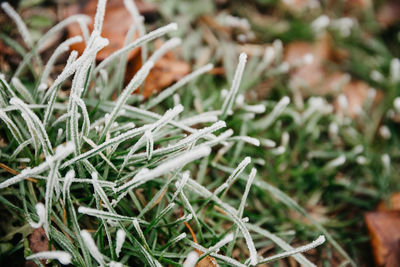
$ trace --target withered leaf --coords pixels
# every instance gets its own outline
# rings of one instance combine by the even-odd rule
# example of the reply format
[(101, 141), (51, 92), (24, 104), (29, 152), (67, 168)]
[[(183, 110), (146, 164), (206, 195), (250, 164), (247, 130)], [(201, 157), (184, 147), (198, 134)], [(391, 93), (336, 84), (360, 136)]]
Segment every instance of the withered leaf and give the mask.
[[(172, 51), (168, 51), (162, 58), (157, 61), (144, 82), (142, 94), (145, 97), (149, 97), (154, 93), (159, 91), (177, 81), (190, 72), (190, 68), (189, 64), (183, 61), (178, 59)], [(128, 64), (125, 78), (125, 82), (128, 83), (129, 81), (140, 68), (142, 64), (141, 57), (140, 55), (136, 55)], [(156, 48), (161, 46), (161, 42), (157, 41), (155, 46)]]
[[(109, 0), (107, 3), (101, 36), (106, 38), (110, 41), (109, 45), (104, 48), (97, 54), (96, 59), (99, 60), (103, 60), (115, 51), (123, 47), (125, 40), (126, 34), (133, 23), (131, 16), (124, 6), (123, 1), (117, 0)], [(73, 5), (68, 9), (67, 14), (68, 16), (79, 13), (88, 15), (94, 22), (94, 17), (96, 12), (97, 0), (90, 0), (88, 1), (84, 1), (79, 4)], [(70, 37), (83, 34), (78, 23), (73, 23), (68, 28), (68, 35)], [(85, 48), (85, 42), (72, 44), (71, 49), (76, 50), (81, 54)], [(128, 58), (129, 59), (140, 52), (140, 48), (136, 48), (129, 53)], [(90, 23), (88, 26), (90, 33), (93, 29), (93, 23)]]
[(375, 212), (368, 212), (365, 216), (365, 221), (369, 232), (371, 237), (371, 243), (376, 263), (380, 266), (384, 265), (386, 266), (395, 267), (400, 266), (400, 262), (399, 258), (400, 252), (400, 211), (377, 211)]

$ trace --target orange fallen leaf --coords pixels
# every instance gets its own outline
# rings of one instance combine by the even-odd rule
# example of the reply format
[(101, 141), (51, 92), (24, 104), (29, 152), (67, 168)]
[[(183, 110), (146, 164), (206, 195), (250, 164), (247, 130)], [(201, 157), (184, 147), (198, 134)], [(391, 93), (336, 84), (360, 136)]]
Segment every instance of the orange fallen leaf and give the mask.
[[(109, 39), (110, 43), (97, 54), (96, 59), (99, 60), (103, 60), (115, 51), (123, 47), (125, 40), (126, 34), (133, 23), (133, 20), (130, 14), (125, 7), (122, 0), (108, 0), (107, 2), (106, 9), (101, 36)], [(89, 1), (84, 1), (79, 4), (73, 5), (67, 10), (67, 16), (80, 13), (88, 15), (94, 22), (94, 17), (96, 12), (97, 0), (87, 0)], [(78, 23), (73, 23), (68, 28), (68, 35), (71, 37), (82, 34), (80, 27)], [(156, 6), (143, 3), (142, 1), (135, 1), (140, 13), (149, 12)], [(82, 42), (71, 45), (71, 50), (76, 50), (81, 54), (85, 48), (85, 43)], [(129, 53), (128, 60), (140, 52), (140, 48), (136, 48)], [(90, 33), (93, 29), (93, 23), (90, 23), (88, 26)]]
[[(291, 76), (291, 82), (300, 88), (303, 95), (325, 95), (329, 94), (336, 95), (341, 91), (346, 97), (348, 103), (347, 110), (341, 110), (337, 100), (334, 103), (336, 110), (354, 117), (358, 115), (368, 97), (370, 86), (365, 82), (358, 80), (353, 80), (349, 82), (344, 82), (350, 78), (348, 74), (337, 71), (330, 71), (328, 67), (329, 62), (334, 63), (342, 60), (348, 56), (341, 51), (332, 49), (331, 38), (326, 34), (315, 43), (297, 42), (293, 42), (286, 47), (284, 59), (291, 64), (295, 64), (307, 55), (313, 55), (313, 62), (294, 69)], [(374, 99), (374, 103), (378, 103), (382, 97), (382, 93), (378, 91)]]
[[(177, 81), (190, 72), (190, 68), (189, 64), (183, 61), (178, 59), (172, 51), (168, 51), (164, 56), (157, 61), (144, 82), (142, 94), (145, 97), (149, 97), (154, 93), (160, 91), (166, 87)], [(130, 81), (134, 75), (140, 68), (142, 64), (141, 55), (136, 55), (128, 64), (126, 73), (125, 78), (126, 83)], [(161, 46), (161, 42), (156, 40), (155, 45), (156, 49)]]
[[(43, 228), (42, 227), (40, 228), (34, 229), (32, 233), (29, 237), (29, 247), (33, 253), (43, 252), (49, 250), (49, 241), (47, 237)], [(37, 266), (34, 262), (30, 261), (27, 261), (25, 265), (26, 267), (29, 266)], [(46, 266), (46, 260), (41, 260), (42, 264)], [(52, 250), (56, 250), (53, 244), (51, 247)]]
[(381, 201), (378, 205), (377, 210), (381, 211), (390, 210), (395, 210), (400, 211), (400, 192), (398, 192), (393, 194), (392, 194), (388, 201)]
[(291, 78), (292, 82), (300, 86), (302, 90), (305, 94), (320, 95), (325, 95), (332, 92), (334, 88), (333, 88), (326, 83), (326, 80), (332, 78), (332, 74), (327, 71), (326, 62), (330, 60), (333, 54), (331, 46), (331, 39), (327, 34), (317, 40), (315, 43), (311, 43), (298, 41), (288, 44), (285, 50), (284, 60), (288, 62), (289, 64), (294, 65), (298, 64), (306, 55), (312, 55), (313, 61), (308, 64), (303, 64), (299, 67), (294, 69), (291, 74)]
[(379, 267), (383, 265), (390, 267), (396, 267), (400, 266), (400, 242), (399, 244), (400, 236), (400, 211), (378, 211), (376, 212), (368, 212), (365, 216), (365, 221), (369, 232), (371, 237), (371, 244), (376, 263)]
[(380, 25), (385, 28), (392, 26), (398, 22), (400, 21), (400, 2), (397, 0), (387, 1), (378, 9), (377, 15), (376, 13), (377, 20)]
[[(370, 87), (367, 83), (357, 80), (353, 80), (343, 86), (343, 92), (346, 97), (348, 104), (347, 110), (345, 112), (354, 118), (358, 115), (364, 104), (368, 98)], [(378, 90), (373, 100), (375, 104), (379, 103), (382, 98), (382, 93)], [(338, 104), (338, 99), (334, 103), (336, 110), (340, 110), (340, 106)]]

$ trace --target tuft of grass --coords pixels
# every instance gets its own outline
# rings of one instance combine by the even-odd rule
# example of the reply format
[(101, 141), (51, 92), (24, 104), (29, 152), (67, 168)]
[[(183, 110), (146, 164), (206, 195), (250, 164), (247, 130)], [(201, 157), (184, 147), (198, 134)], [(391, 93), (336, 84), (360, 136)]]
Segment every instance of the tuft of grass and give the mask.
[[(151, 110), (166, 101), (181, 87), (194, 82), (200, 76), (211, 70), (212, 64), (205, 65), (153, 98), (144, 101), (138, 109), (139, 101), (131, 96), (141, 85), (156, 61), (167, 51), (180, 44), (180, 39), (169, 40), (151, 56), (113, 102), (101, 92), (116, 92), (120, 83), (108, 83), (106, 77), (121, 77), (118, 61), (125, 63), (127, 52), (141, 45), (143, 53), (146, 43), (177, 29), (176, 23), (168, 25), (145, 34), (142, 27), (138, 27), (140, 37), (114, 53), (97, 65), (95, 61), (96, 53), (108, 44), (108, 40), (100, 36), (105, 9), (106, 0), (99, 0), (92, 33), (88, 36), (86, 49), (79, 57), (75, 51), (71, 52), (64, 69), (53, 82), (48, 78), (57, 57), (66, 52), (71, 44), (83, 40), (76, 36), (60, 44), (44, 67), (37, 52), (44, 39), (48, 38), (76, 19), (70, 18), (56, 25), (35, 43), (30, 41), (29, 31), (12, 7), (6, 3), (1, 6), (16, 23), (30, 49), (23, 61), (10, 80), (3, 75), (1, 81), (1, 127), (8, 145), (0, 151), (4, 166), (19, 173), (13, 176), (4, 174), (0, 183), (3, 204), (21, 225), (29, 224), (36, 228), (43, 227), (49, 242), (60, 250), (33, 254), (26, 246), (26, 259), (40, 259), (57, 260), (62, 264), (72, 264), (78, 266), (168, 265), (181, 266), (188, 254), (195, 249), (205, 253), (197, 260), (209, 255), (222, 264), (237, 266), (253, 266), (292, 255), (302, 265), (315, 266), (300, 254), (322, 244), (323, 238), (295, 249), (276, 235), (268, 232), (269, 238), (285, 251), (273, 257), (259, 257), (254, 239), (261, 233), (249, 218), (243, 217), (245, 206), (253, 184), (257, 181), (255, 167), (248, 176), (245, 172), (252, 160), (248, 156), (227, 176), (227, 180), (200, 184), (200, 172), (204, 176), (216, 167), (221, 149), (226, 151), (234, 145), (245, 142), (258, 147), (260, 142), (244, 132), (235, 137), (224, 120), (234, 116), (240, 86), (246, 62), (246, 54), (241, 54), (228, 97), (224, 101), (218, 100), (220, 108), (200, 112), (192, 111), (189, 104), (179, 104), (161, 113)], [(240, 174), (247, 178), (245, 193), (236, 205), (227, 193), (238, 180)], [(200, 240), (194, 243), (186, 234), (183, 222), (195, 222), (193, 227)], [(18, 79), (22, 75), (29, 75), (28, 70), (35, 70), (33, 87), (27, 87)], [(135, 20), (140, 21), (133, 1), (124, 1)], [(233, 258), (233, 248), (247, 246), (246, 252), (238, 258)], [(64, 98), (59, 93), (61, 87), (65, 87), (70, 76), (69, 97)], [(264, 109), (247, 105), (246, 114), (262, 113)], [(24, 210), (12, 205), (23, 204)], [(223, 222), (230, 226), (220, 228)], [(197, 262), (189, 260), (191, 267)], [(274, 120), (280, 115), (274, 113)], [(216, 190), (212, 188), (220, 183)]]

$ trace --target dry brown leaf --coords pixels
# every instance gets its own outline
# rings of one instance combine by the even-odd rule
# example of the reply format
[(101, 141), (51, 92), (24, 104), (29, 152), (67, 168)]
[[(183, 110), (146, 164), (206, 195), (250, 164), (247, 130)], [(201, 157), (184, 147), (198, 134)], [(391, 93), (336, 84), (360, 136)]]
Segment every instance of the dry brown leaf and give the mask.
[[(214, 267), (219, 266), (217, 262), (214, 257), (209, 256), (207, 256), (205, 257), (196, 264), (196, 267)], [(201, 257), (201, 254), (200, 255)]]
[[(345, 112), (353, 118), (357, 116), (362, 108), (368, 97), (368, 94), (370, 87), (367, 83), (357, 80), (353, 80), (355, 81), (351, 81), (343, 86), (343, 92), (346, 97), (348, 103), (348, 107)], [(376, 96), (375, 94), (374, 103), (376, 104), (380, 102), (382, 98), (382, 93), (378, 90)], [(336, 110), (340, 110), (337, 99), (334, 104)]]
[(313, 55), (313, 62), (310, 64), (306, 64), (293, 70), (291, 77), (292, 82), (300, 86), (303, 92), (307, 94), (320, 95), (325, 95), (331, 92), (334, 89), (326, 85), (326, 81), (331, 75), (327, 70), (324, 63), (329, 60), (332, 54), (331, 43), (331, 38), (326, 34), (314, 43), (310, 43), (298, 41), (289, 44), (285, 50), (284, 60), (292, 65), (298, 63), (305, 55)]
[(387, 202), (385, 201), (381, 201), (378, 205), (377, 210), (381, 211), (390, 210), (395, 210), (400, 211), (400, 192), (398, 192), (393, 194), (392, 194), (390, 198)]
[[(96, 59), (99, 60), (103, 60), (115, 51), (123, 47), (125, 40), (126, 34), (133, 23), (131, 16), (124, 6), (123, 1), (119, 0), (109, 0), (107, 3), (101, 36), (109, 39), (110, 43), (97, 54)], [(67, 16), (79, 13), (85, 14), (91, 17), (93, 21), (96, 12), (97, 0), (87, 0), (89, 1), (84, 1), (79, 4), (71, 6), (67, 11)], [(140, 13), (150, 12), (150, 10), (155, 9), (154, 5), (145, 4), (140, 1), (135, 1)], [(78, 23), (73, 23), (68, 28), (68, 35), (70, 37), (82, 34)], [(76, 50), (81, 54), (85, 48), (85, 42), (72, 44), (71, 49)], [(140, 48), (136, 48), (129, 53), (128, 60), (140, 52)], [(88, 27), (91, 32), (93, 29), (93, 23), (92, 22)]]
[(370, 212), (365, 215), (365, 221), (369, 232), (371, 237), (371, 244), (376, 263), (377, 265), (381, 266), (396, 267), (400, 266), (400, 211), (377, 211), (375, 212)]
[[(341, 51), (332, 49), (331, 39), (327, 34), (315, 43), (297, 42), (293, 42), (286, 47), (285, 60), (291, 64), (295, 64), (303, 57), (308, 54), (312, 55), (314, 60), (311, 64), (301, 66), (292, 71), (291, 82), (298, 87), (305, 96), (310, 95), (325, 95), (330, 94), (337, 95), (340, 89), (346, 97), (348, 102), (348, 106), (347, 110), (340, 110), (337, 99), (334, 103), (336, 110), (349, 115), (352, 117), (356, 117), (367, 99), (370, 86), (365, 82), (357, 80), (353, 80), (347, 83), (345, 81), (349, 79), (349, 75), (338, 71), (333, 72), (328, 69), (328, 62), (334, 62), (341, 61), (348, 56)], [(378, 91), (374, 99), (375, 103), (379, 102), (382, 97), (382, 93)]]
[(397, 0), (394, 0), (390, 1), (386, 1), (379, 9), (376, 16), (377, 16), (377, 20), (381, 26), (385, 28), (388, 27), (392, 26), (398, 22), (400, 21), (400, 2)]
[[(43, 252), (44, 251), (48, 251), (49, 249), (49, 241), (47, 237), (43, 228), (42, 227), (33, 230), (31, 235), (29, 237), (29, 247), (33, 253)], [(37, 266), (36, 264), (31, 261), (27, 261), (25, 265), (26, 267), (29, 266)], [(46, 260), (41, 260), (42, 264), (45, 265)], [(53, 244), (51, 247), (52, 250), (56, 250)]]
[[(190, 72), (190, 68), (189, 64), (183, 61), (178, 59), (172, 51), (168, 51), (162, 58), (157, 61), (144, 82), (142, 94), (145, 97), (149, 97), (154, 93), (160, 91), (174, 82), (177, 81)], [(142, 64), (141, 59), (141, 55), (136, 55), (128, 64), (126, 73), (125, 78), (126, 83), (130, 81), (134, 75), (140, 68)], [(161, 42), (157, 41), (155, 46), (156, 48), (161, 46)]]

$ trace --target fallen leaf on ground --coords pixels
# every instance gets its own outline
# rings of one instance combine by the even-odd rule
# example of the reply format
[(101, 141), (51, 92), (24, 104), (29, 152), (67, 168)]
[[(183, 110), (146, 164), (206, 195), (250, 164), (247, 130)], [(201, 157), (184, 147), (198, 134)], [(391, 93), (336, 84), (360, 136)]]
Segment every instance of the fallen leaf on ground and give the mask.
[[(365, 102), (367, 101), (370, 88), (368, 84), (362, 81), (354, 80), (344, 85), (342, 90), (348, 102), (348, 106), (346, 110), (342, 110), (339, 104), (337, 98), (334, 104), (336, 110), (347, 113), (349, 115), (354, 118), (359, 115), (362, 109)], [(382, 93), (379, 91), (377, 91), (372, 103), (376, 104), (380, 102), (382, 98)]]
[[(190, 72), (190, 68), (189, 64), (183, 61), (178, 59), (172, 51), (168, 51), (164, 56), (157, 61), (144, 82), (142, 94), (145, 97), (150, 97), (153, 93), (161, 91), (164, 88), (179, 80), (184, 76)], [(125, 83), (129, 82), (142, 65), (141, 55), (139, 54), (134, 57), (128, 64), (126, 73), (125, 78)], [(158, 48), (161, 46), (162, 42), (156, 40), (155, 47)], [(136, 92), (140, 92), (137, 89)]]
[[(109, 0), (107, 2), (106, 9), (101, 36), (109, 39), (110, 43), (97, 54), (96, 59), (99, 60), (103, 60), (115, 51), (123, 47), (125, 40), (126, 34), (133, 23), (133, 20), (130, 14), (125, 7), (122, 0)], [(79, 4), (73, 5), (67, 10), (67, 16), (74, 14), (85, 14), (91, 17), (93, 22), (96, 11), (97, 4), (97, 0), (89, 0), (87, 1), (83, 1)], [(141, 1), (135, 1), (136, 4), (140, 13), (150, 12), (152, 10), (156, 8), (154, 5), (146, 4)], [(68, 35), (71, 37), (82, 34), (80, 27), (78, 23), (72, 23), (68, 28)], [(76, 50), (81, 54), (85, 48), (85, 43), (82, 42), (71, 45), (71, 50)], [(128, 60), (140, 52), (140, 48), (136, 48), (129, 53)], [(94, 23), (89, 23), (88, 27), (90, 32), (93, 30), (93, 24)]]
[[(305, 95), (327, 95), (336, 89), (331, 86), (331, 83), (327, 83), (326, 81), (337, 77), (337, 73), (333, 74), (328, 71), (326, 64), (326, 62), (330, 60), (333, 54), (331, 46), (331, 38), (327, 35), (320, 38), (314, 43), (298, 41), (288, 44), (284, 51), (285, 51), (284, 60), (292, 65), (301, 64), (301, 66), (293, 69), (291, 74), (291, 83), (297, 85)], [(307, 56), (312, 56), (312, 62), (307, 64), (299, 63)]]
[(371, 237), (371, 244), (376, 263), (379, 266), (396, 267), (400, 266), (400, 211), (378, 211), (374, 212), (368, 212), (365, 216), (365, 221), (369, 232)]
[(377, 15), (377, 20), (380, 25), (385, 28), (392, 26), (398, 22), (400, 21), (400, 2), (397, 0), (393, 0), (391, 1), (387, 1), (379, 8), (376, 17)]
[[(47, 237), (43, 228), (42, 227), (33, 230), (31, 235), (29, 237), (29, 247), (33, 253), (43, 252), (44, 251), (48, 251), (49, 249), (49, 241)], [(25, 267), (38, 266), (32, 261), (27, 261), (25, 265)], [(42, 264), (46, 266), (46, 260), (41, 260)], [(52, 250), (56, 250), (53, 244), (51, 247)]]
[[(196, 267), (214, 267), (219, 266), (217, 262), (214, 257), (209, 256), (207, 256), (205, 257), (196, 264)], [(201, 254), (200, 255), (201, 257)]]
[[(370, 86), (365, 82), (358, 80), (350, 80), (351, 78), (348, 74), (338, 71), (332, 71), (327, 67), (331, 63), (339, 62), (348, 57), (340, 50), (335, 50), (332, 48), (331, 39), (327, 34), (314, 43), (300, 42), (294, 42), (288, 45), (285, 50), (285, 55), (284, 59), (292, 65), (296, 65), (303, 58), (307, 55), (312, 55), (313, 59), (312, 63), (308, 64), (303, 64), (299, 67), (292, 70), (291, 83), (295, 86), (299, 88), (303, 96), (314, 95), (331, 95), (336, 96), (342, 92), (346, 97), (348, 104), (345, 111), (339, 104), (337, 98), (334, 102), (335, 110), (341, 112), (354, 118), (358, 115), (368, 97)], [(374, 99), (374, 104), (378, 103), (382, 98), (382, 93), (378, 90)]]
[(381, 201), (378, 205), (377, 210), (382, 211), (391, 210), (395, 210), (400, 211), (400, 192), (398, 192), (393, 194), (392, 194), (388, 201)]

